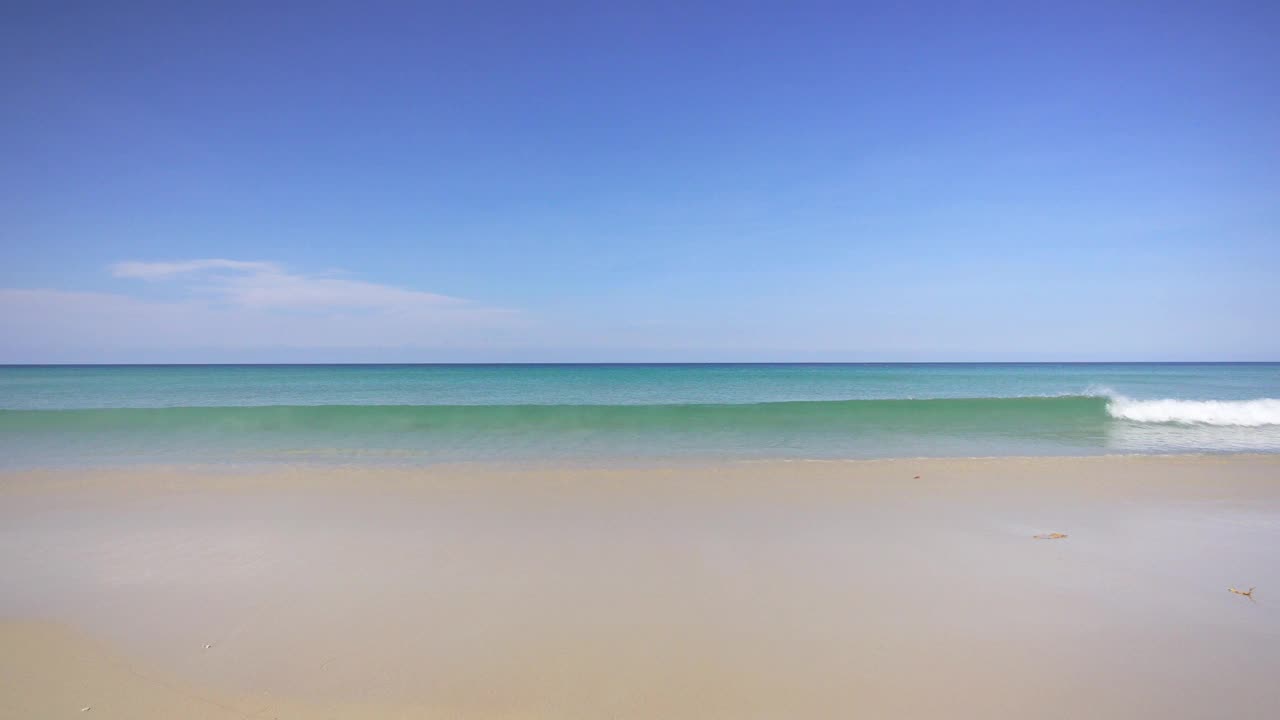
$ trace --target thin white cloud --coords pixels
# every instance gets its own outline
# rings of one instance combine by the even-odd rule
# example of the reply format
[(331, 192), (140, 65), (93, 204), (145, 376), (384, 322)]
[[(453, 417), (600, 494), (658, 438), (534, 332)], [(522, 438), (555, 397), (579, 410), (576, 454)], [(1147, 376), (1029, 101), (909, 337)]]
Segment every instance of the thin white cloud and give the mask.
[(227, 301), (240, 306), (254, 308), (352, 308), (397, 311), (427, 306), (436, 306), (463, 303), (460, 299), (432, 293), (361, 281), (327, 277), (305, 276), (282, 272), (266, 271), (226, 278), (212, 289), (224, 295)]
[(417, 308), (463, 303), (460, 299), (433, 293), (362, 281), (290, 272), (271, 262), (218, 259), (155, 262), (127, 261), (110, 266), (116, 277), (152, 280), (187, 280), (198, 277), (198, 283), (188, 289), (213, 296), (231, 305), (261, 309), (346, 309), (377, 310), (401, 312)]
[(437, 348), (480, 347), (501, 342), (525, 328), (527, 319), (519, 312), (468, 305), (397, 312), (364, 312), (334, 311), (302, 314), (217, 305), (197, 300), (157, 301), (113, 293), (90, 293), (53, 290), (0, 289), (0, 335), (6, 338), (0, 357), (38, 355), (41, 349), (104, 351), (147, 349), (216, 348), (229, 349), (268, 348), (387, 348), (404, 347)]
[(82, 292), (52, 289), (0, 288), (0, 337), (6, 338), (0, 361), (51, 356), (62, 357), (152, 349), (353, 348), (408, 348), (437, 349), (498, 346), (524, 336), (530, 319), (521, 312), (422, 291), (338, 277), (300, 274), (268, 262), (211, 259), (162, 262), (121, 262), (109, 268), (116, 277), (172, 283), (175, 299), (161, 300), (124, 293)]
[(149, 262), (129, 261), (117, 263), (110, 267), (113, 276), (127, 278), (158, 279), (180, 274), (212, 270), (227, 270), (247, 272), (274, 272), (280, 270), (274, 263), (223, 259), (197, 259), (172, 262)]

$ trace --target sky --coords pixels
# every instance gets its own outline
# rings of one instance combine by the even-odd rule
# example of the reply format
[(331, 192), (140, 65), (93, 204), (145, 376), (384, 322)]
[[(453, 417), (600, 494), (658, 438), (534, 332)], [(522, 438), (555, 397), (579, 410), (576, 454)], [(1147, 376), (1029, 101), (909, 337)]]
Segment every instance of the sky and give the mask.
[(758, 3), (10, 2), (0, 14), (0, 362), (390, 362), (1226, 360), (1280, 360), (1280, 3)]

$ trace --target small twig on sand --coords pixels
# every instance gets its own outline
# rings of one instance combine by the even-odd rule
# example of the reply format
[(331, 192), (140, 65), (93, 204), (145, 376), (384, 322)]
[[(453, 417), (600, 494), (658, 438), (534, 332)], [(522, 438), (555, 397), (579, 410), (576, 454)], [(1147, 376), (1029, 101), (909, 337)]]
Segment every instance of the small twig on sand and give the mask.
[(1065, 534), (1056, 532), (1050, 532), (1052, 533), (1034, 535), (1033, 539), (1051, 540), (1062, 539), (1069, 537)]
[(1228, 588), (1229, 592), (1249, 598), (1251, 601), (1253, 598), (1253, 593), (1256, 588), (1252, 587), (1247, 591), (1240, 590), (1233, 587)]

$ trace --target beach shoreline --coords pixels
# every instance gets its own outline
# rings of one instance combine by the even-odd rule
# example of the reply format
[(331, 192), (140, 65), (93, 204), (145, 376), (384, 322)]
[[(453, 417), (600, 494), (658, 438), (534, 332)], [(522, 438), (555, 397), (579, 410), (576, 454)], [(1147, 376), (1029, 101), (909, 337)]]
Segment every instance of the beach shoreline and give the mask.
[[(642, 467), (464, 464), (403, 468), (368, 466), (168, 467), (0, 472), (0, 568), (10, 580), (0, 595), (0, 667), (18, 682), (0, 687), (0, 707), (16, 717), (116, 717), (759, 717), (812, 716), (1257, 717), (1280, 706), (1280, 691), (1271, 679), (1280, 655), (1280, 456), (1276, 455), (1124, 456), (680, 463)], [(1227, 588), (1258, 588), (1250, 598)]]

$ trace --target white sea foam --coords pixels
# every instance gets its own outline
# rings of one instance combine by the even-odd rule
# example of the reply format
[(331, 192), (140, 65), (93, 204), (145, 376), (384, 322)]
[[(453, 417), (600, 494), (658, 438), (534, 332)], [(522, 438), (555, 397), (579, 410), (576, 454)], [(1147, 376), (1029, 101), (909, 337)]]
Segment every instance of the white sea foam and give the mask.
[(1267, 398), (1237, 401), (1159, 399), (1155, 400), (1137, 400), (1118, 395), (1111, 395), (1107, 408), (1111, 417), (1146, 423), (1173, 423), (1195, 425), (1256, 427), (1280, 424), (1280, 399)]

